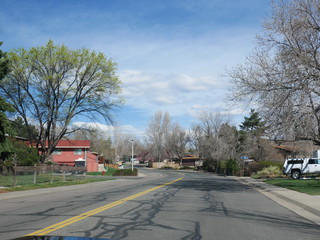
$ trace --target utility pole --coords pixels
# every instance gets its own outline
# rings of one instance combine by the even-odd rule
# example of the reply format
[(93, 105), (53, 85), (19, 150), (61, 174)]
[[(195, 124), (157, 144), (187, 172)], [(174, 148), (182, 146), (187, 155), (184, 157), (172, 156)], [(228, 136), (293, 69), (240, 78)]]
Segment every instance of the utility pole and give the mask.
[(131, 160), (132, 166), (132, 172), (133, 170), (133, 163), (134, 149), (134, 140), (132, 140), (132, 156)]

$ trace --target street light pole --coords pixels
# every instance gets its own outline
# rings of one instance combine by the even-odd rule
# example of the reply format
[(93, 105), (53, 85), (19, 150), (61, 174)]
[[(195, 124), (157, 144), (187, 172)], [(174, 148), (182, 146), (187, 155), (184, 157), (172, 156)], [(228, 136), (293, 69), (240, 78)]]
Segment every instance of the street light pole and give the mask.
[(132, 166), (132, 172), (133, 170), (133, 160), (134, 146), (134, 140), (132, 140), (132, 156), (131, 160)]

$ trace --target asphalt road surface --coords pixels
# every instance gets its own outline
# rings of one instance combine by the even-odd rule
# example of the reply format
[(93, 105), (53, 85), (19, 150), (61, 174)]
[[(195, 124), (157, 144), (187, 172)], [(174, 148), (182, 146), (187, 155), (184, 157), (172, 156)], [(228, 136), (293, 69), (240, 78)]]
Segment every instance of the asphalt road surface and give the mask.
[(113, 181), (102, 182), (48, 190), (45, 194), (40, 190), (34, 191), (32, 196), (22, 196), (22, 193), (18, 193), (14, 196), (6, 193), (0, 195), (0, 240), (10, 239), (30, 234), (42, 235), (90, 237), (106, 239), (164, 239), (168, 240), (177, 239), (206, 239), (220, 240), (279, 239), (283, 240), (290, 239), (315, 239), (319, 240), (320, 232), (319, 225), (304, 219), (290, 210), (283, 207), (261, 194), (249, 186), (242, 184), (231, 178), (200, 173), (147, 170), (140, 169), (147, 176), (140, 178), (124, 178)]

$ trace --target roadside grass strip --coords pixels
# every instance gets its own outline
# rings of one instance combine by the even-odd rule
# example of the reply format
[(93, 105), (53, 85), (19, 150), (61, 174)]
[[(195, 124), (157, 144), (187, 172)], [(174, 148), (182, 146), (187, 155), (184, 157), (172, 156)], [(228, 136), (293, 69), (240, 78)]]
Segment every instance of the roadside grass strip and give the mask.
[(24, 236), (42, 236), (60, 229), (82, 220), (86, 218), (94, 215), (121, 204), (128, 201), (136, 198), (156, 190), (166, 186), (174, 183), (183, 179), (183, 177), (164, 184), (138, 193), (119, 200), (106, 205), (92, 210), (81, 214), (79, 215), (65, 220), (42, 229), (31, 233)]

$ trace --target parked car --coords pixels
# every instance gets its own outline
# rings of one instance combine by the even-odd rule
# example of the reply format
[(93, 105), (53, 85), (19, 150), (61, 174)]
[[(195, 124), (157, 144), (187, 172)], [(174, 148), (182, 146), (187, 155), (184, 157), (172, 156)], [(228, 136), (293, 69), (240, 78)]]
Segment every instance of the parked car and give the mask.
[(294, 179), (298, 179), (303, 175), (311, 175), (320, 174), (320, 159), (318, 158), (296, 158), (294, 159), (286, 159), (283, 166), (283, 173), (287, 175), (289, 175)]

